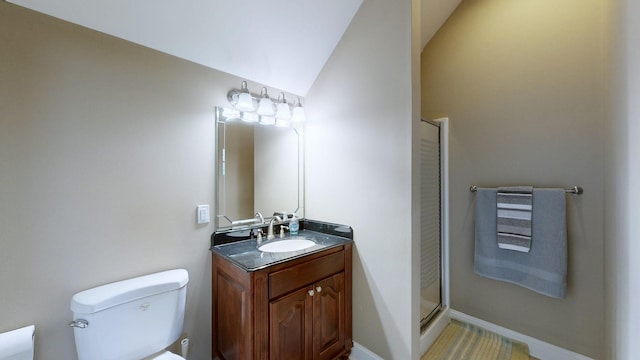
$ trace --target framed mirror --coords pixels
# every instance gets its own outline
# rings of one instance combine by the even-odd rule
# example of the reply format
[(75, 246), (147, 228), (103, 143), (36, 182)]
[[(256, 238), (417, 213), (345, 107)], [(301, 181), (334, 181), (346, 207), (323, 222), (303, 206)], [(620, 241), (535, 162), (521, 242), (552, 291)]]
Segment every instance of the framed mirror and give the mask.
[(255, 215), (258, 211), (266, 218), (276, 213), (294, 214), (299, 218), (304, 218), (303, 189), (303, 137), (301, 128), (281, 125), (272, 118), (264, 119), (258, 115), (220, 107), (216, 107), (216, 193), (217, 197), (216, 212), (216, 230), (255, 225)]

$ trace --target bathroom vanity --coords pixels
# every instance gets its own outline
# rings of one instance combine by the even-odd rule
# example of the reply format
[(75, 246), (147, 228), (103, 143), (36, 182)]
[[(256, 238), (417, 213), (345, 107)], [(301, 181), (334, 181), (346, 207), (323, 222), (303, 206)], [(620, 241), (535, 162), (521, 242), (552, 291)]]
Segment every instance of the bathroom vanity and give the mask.
[[(301, 126), (287, 127), (269, 126), (245, 121), (243, 113), (234, 110), (216, 107), (216, 188), (217, 198), (215, 223), (217, 231), (212, 235), (212, 342), (213, 358), (221, 360), (239, 360), (294, 359), (317, 360), (347, 358), (352, 348), (352, 229), (348, 226), (332, 224), (304, 219), (304, 199), (303, 132)], [(286, 231), (283, 239), (278, 236), (280, 223), (284, 217), (284, 225), (290, 225), (292, 213), (300, 219), (300, 232), (292, 236)], [(268, 238), (275, 231), (275, 239)], [(259, 240), (257, 233), (264, 234)]]
[[(213, 332), (212, 346), (214, 359), (326, 359), (347, 358), (352, 346), (351, 304), (352, 254), (352, 232), (351, 227), (308, 221), (301, 223), (303, 230), (297, 235), (258, 242), (254, 236), (257, 229), (216, 233), (212, 238), (213, 270), (212, 278), (213, 286), (212, 316)], [(313, 241), (315, 245), (301, 250), (280, 252), (264, 252), (257, 249), (261, 244), (290, 239), (304, 239)]]

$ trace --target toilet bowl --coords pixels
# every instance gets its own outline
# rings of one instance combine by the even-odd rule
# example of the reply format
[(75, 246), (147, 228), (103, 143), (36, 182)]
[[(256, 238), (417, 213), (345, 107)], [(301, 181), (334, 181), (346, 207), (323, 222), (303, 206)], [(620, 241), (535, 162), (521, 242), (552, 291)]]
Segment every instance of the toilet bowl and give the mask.
[(183, 329), (188, 273), (183, 269), (176, 269), (134, 278), (104, 285), (77, 293), (71, 299), (71, 310), (73, 314), (73, 320), (69, 325), (73, 327), (77, 353), (79, 360), (138, 360), (142, 359), (169, 360), (185, 360), (184, 358), (165, 350), (179, 338)]

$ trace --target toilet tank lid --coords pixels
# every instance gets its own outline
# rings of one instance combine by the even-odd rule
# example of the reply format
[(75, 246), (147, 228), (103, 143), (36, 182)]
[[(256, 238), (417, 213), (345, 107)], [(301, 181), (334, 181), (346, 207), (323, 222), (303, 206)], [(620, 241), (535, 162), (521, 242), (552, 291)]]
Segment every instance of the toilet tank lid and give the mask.
[(146, 297), (178, 289), (184, 287), (188, 282), (188, 272), (183, 269), (175, 269), (138, 277), (104, 285), (83, 291), (76, 294), (72, 297), (70, 309), (73, 313), (90, 314), (118, 305)]

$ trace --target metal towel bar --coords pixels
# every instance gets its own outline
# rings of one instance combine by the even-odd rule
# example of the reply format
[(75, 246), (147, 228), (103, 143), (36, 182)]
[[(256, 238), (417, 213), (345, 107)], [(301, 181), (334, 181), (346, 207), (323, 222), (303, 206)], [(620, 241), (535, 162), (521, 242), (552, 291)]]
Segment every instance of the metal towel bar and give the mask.
[[(583, 194), (583, 188), (579, 186), (574, 186), (574, 187), (567, 189), (565, 189), (565, 192), (568, 193), (578, 195)], [(472, 192), (476, 192), (478, 188), (476, 185), (472, 185), (469, 190)]]

